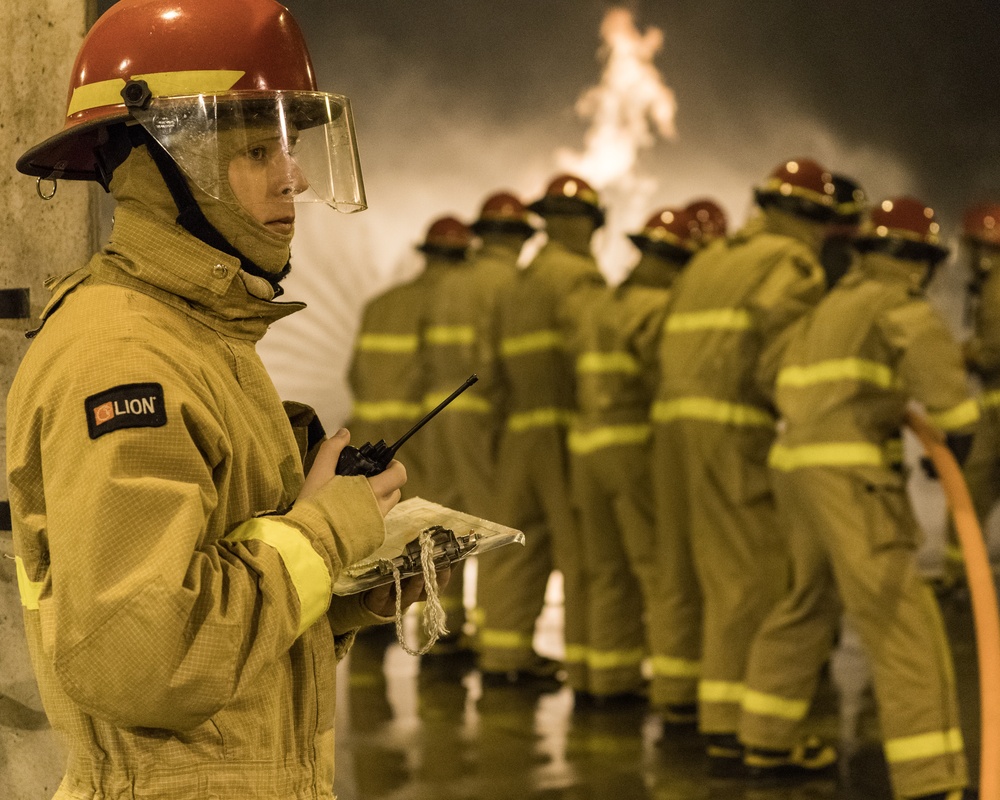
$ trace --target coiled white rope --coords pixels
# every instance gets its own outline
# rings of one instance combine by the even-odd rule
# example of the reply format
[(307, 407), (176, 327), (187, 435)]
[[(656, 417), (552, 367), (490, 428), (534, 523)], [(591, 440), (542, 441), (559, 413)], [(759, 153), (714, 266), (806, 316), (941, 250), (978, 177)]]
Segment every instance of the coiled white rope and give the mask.
[(433, 561), (434, 542), (432, 537), (434, 528), (427, 528), (420, 533), (419, 540), (426, 597), (423, 610), (422, 621), (427, 640), (420, 650), (412, 650), (405, 642), (403, 624), (401, 574), (397, 566), (392, 566), (396, 593), (396, 606), (395, 623), (397, 639), (404, 651), (413, 656), (420, 656), (428, 652), (441, 636), (448, 633), (446, 625), (446, 614), (440, 602), (436, 571)]

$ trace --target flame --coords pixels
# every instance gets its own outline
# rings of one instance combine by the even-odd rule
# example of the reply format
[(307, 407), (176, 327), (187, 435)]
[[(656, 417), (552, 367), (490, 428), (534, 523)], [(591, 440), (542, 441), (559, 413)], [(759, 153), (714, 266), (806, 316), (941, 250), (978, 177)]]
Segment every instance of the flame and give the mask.
[(608, 220), (597, 258), (611, 279), (624, 270), (625, 262), (633, 255), (624, 236), (627, 227), (644, 218), (649, 200), (656, 188), (656, 181), (639, 175), (637, 169), (640, 152), (653, 146), (658, 138), (676, 139), (674, 120), (677, 106), (674, 93), (663, 81), (653, 59), (664, 43), (661, 29), (651, 27), (641, 34), (636, 27), (631, 12), (623, 8), (612, 8), (605, 15), (600, 30), (602, 45), (597, 54), (605, 64), (599, 83), (585, 91), (576, 102), (575, 109), (580, 116), (590, 120), (582, 153), (560, 147), (555, 157), (561, 169), (581, 176), (602, 193), (602, 202), (609, 208)]

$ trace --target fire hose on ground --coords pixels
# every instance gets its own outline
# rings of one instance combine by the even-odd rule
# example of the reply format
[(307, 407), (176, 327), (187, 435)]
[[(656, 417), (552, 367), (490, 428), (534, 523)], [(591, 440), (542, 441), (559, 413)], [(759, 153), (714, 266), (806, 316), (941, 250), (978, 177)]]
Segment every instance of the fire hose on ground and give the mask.
[(960, 467), (946, 444), (944, 435), (922, 414), (911, 410), (907, 415), (907, 423), (919, 439), (935, 467), (951, 513), (962, 552), (971, 598), (978, 658), (980, 699), (981, 734), (980, 799), (985, 800), (1000, 800), (1000, 620), (996, 589), (983, 535)]

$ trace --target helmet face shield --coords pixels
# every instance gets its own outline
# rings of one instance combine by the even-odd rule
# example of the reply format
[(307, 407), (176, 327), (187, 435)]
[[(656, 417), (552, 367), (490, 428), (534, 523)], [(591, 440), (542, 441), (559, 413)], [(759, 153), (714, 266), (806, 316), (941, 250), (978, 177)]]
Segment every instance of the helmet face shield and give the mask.
[(302, 202), (323, 202), (345, 214), (367, 208), (350, 105), (346, 97), (318, 92), (296, 91), (245, 92), (212, 95), (195, 95), (154, 98), (145, 109), (132, 108), (133, 116), (171, 157), (194, 185), (215, 199), (228, 203), (241, 204), (234, 192), (233, 169), (250, 176), (256, 191)]

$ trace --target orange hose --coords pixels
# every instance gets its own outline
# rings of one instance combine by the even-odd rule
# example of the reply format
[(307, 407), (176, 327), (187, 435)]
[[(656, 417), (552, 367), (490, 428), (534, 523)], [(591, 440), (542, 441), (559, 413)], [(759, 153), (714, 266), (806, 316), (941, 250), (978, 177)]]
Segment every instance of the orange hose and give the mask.
[(924, 415), (911, 410), (907, 414), (907, 423), (919, 438), (936, 469), (952, 516), (963, 555), (972, 604), (978, 655), (981, 726), (980, 799), (985, 800), (1000, 800), (1000, 619), (996, 590), (982, 532), (960, 467), (946, 444), (945, 437)]

